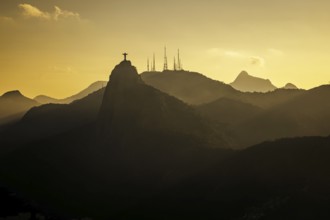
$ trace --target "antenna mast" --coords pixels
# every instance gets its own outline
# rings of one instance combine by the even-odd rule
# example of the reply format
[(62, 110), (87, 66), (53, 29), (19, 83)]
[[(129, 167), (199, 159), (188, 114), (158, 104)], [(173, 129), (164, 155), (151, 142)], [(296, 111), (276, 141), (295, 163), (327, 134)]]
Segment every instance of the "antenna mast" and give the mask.
[(149, 58), (147, 58), (147, 72), (151, 71), (150, 70), (149, 62)]
[(174, 63), (173, 70), (176, 71), (177, 69), (176, 59), (174, 55)]
[(178, 48), (178, 65), (177, 63), (178, 67), (177, 69), (179, 70), (182, 70), (181, 62), (180, 55), (180, 51)]
[(155, 64), (155, 53), (153, 54), (153, 58), (152, 71), (156, 72), (154, 71), (156, 71)]
[(167, 56), (166, 49), (166, 45), (164, 48), (164, 66), (163, 70), (165, 71), (168, 70)]

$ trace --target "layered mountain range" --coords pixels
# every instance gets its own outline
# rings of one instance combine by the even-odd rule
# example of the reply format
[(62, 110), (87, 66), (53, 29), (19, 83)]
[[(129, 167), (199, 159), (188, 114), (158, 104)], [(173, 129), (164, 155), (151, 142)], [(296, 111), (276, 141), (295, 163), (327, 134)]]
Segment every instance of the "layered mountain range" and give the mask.
[[(327, 208), (330, 200), (328, 171), (329, 166), (330, 126), (330, 106), (326, 101), (330, 95), (330, 86), (322, 86), (311, 90), (281, 89), (264, 93), (245, 93), (234, 89), (230, 86), (210, 79), (198, 73), (183, 71), (148, 72), (139, 74), (130, 61), (124, 60), (115, 67), (106, 86), (68, 104), (53, 103), (32, 108), (21, 119), (0, 132), (0, 170), (1, 184), (7, 186), (22, 197), (30, 198), (26, 201), (34, 214), (37, 210), (45, 215), (62, 219), (89, 217), (95, 219), (292, 219), (330, 218)], [(24, 210), (18, 206), (16, 214)]]
[[(238, 76), (236, 80), (240, 86), (236, 86), (232, 83), (230, 86), (218, 81), (213, 80), (204, 76), (200, 73), (183, 71), (166, 71), (167, 74), (160, 74), (163, 72), (145, 72), (140, 75), (146, 83), (169, 94), (171, 94), (189, 104), (201, 104), (210, 102), (222, 97), (226, 97), (241, 94), (236, 91), (263, 92), (272, 91), (277, 88), (272, 85), (269, 80), (263, 80), (263, 79), (251, 76), (244, 71)], [(72, 102), (83, 98), (94, 92), (106, 87), (107, 81), (98, 81), (93, 83), (85, 89), (72, 96), (62, 99), (53, 98), (45, 95), (41, 95), (37, 96), (33, 99), (28, 98), (21, 94), (20, 91), (11, 91), (3, 95), (5, 97), (0, 98), (0, 127), (1, 126), (20, 120), (25, 113), (33, 107), (46, 104), (68, 104)], [(281, 89), (298, 89), (295, 85), (289, 83)], [(198, 89), (191, 94), (193, 86)], [(245, 90), (244, 88), (248, 87), (251, 89)], [(9, 94), (17, 94), (13, 95), (6, 96)], [(8, 106), (5, 108), (1, 106)]]
[(76, 94), (66, 98), (62, 99), (58, 99), (54, 98), (44, 95), (40, 95), (35, 97), (34, 100), (42, 104), (48, 104), (52, 103), (57, 104), (68, 104), (76, 100), (82, 99), (83, 98), (92, 93), (105, 87), (107, 83), (106, 81), (98, 81), (96, 82), (95, 82), (90, 85), (85, 89)]
[[(230, 83), (231, 86), (236, 89), (243, 92), (269, 92), (278, 89), (276, 86), (274, 86), (270, 80), (257, 77), (250, 75), (245, 71), (242, 71), (232, 83)], [(284, 87), (281, 88), (285, 89), (298, 89), (295, 85), (291, 83), (287, 83)]]
[(11, 91), (4, 94), (0, 98), (0, 130), (15, 122), (20, 120), (28, 111), (34, 107), (46, 104), (68, 104), (75, 101), (83, 98), (87, 96), (92, 93), (101, 89), (105, 86), (107, 82), (103, 81), (98, 81), (93, 83), (85, 89), (78, 93), (69, 97), (62, 99), (58, 99), (43, 95), (38, 96), (33, 99), (23, 96), (20, 91)]

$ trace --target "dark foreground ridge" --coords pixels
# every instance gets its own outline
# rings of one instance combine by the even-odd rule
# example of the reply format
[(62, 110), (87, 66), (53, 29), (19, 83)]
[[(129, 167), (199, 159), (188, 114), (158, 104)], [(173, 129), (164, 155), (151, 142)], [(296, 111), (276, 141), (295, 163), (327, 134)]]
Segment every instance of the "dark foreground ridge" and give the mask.
[[(40, 212), (45, 216), (55, 216), (59, 219), (68, 219), (88, 217), (94, 219), (224, 219), (235, 220), (258, 219), (328, 219), (330, 215), (327, 208), (330, 204), (329, 179), (329, 171), (330, 137), (296, 138), (263, 143), (245, 150), (235, 151), (230, 149), (232, 141), (231, 135), (224, 131), (221, 123), (210, 121), (202, 116), (192, 107), (179, 100), (144, 83), (131, 62), (126, 59), (115, 67), (110, 76), (110, 80), (107, 87), (69, 105), (48, 105), (35, 108), (26, 115), (22, 121), (5, 133), (0, 134), (1, 151), (0, 158), (0, 178), (3, 184), (15, 192), (15, 196), (3, 189), (4, 198), (10, 198), (18, 208), (5, 213), (16, 216), (20, 212)], [(230, 100), (220, 100), (210, 106), (205, 106), (202, 111), (207, 114), (208, 109), (228, 103), (235, 108), (240, 105), (254, 113), (260, 109), (247, 104), (234, 102)], [(22, 201), (29, 206), (21, 207)], [(20, 139), (11, 140), (8, 136)]]

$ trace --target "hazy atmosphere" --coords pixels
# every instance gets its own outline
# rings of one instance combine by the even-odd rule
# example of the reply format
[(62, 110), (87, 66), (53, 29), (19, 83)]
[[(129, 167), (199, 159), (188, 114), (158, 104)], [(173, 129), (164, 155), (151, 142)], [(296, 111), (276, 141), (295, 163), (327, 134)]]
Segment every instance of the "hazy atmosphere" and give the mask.
[(29, 97), (44, 94), (59, 98), (63, 98), (81, 90), (96, 80), (106, 80), (111, 69), (119, 60), (118, 55), (127, 50), (139, 72), (146, 71), (147, 58), (152, 58), (152, 54), (156, 53), (156, 70), (162, 70), (163, 62), (163, 46), (167, 46), (170, 66), (178, 48), (180, 48), (183, 66), (186, 69), (200, 72), (211, 78), (229, 83), (243, 70), (259, 77), (271, 79), (276, 86), (281, 87), (288, 82), (295, 83), (298, 87), (307, 89), (322, 84), (329, 83), (330, 46), (328, 42), (330, 35), (329, 23), (330, 19), (329, 11), (330, 2), (325, 0), (308, 0), (304, 1), (290, 0), (267, 1), (263, 0), (222, 0), (197, 1), (187, 0), (178, 1), (120, 0), (77, 1), (69, 0), (29, 0), (25, 1), (11, 0), (2, 0), (0, 7), (0, 94), (17, 88)]
[(330, 43), (330, 1), (210, 0), (206, 1), (180, 0), (102, 0), (98, 1), (84, 0), (1, 0), (0, 9), (0, 220), (128, 220), (132, 219), (155, 220), (317, 220), (330, 219)]

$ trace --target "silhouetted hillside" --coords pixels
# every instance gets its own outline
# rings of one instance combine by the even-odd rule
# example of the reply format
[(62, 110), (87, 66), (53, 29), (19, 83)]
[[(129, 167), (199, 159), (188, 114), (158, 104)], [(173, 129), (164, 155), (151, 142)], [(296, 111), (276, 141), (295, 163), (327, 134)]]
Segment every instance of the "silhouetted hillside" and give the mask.
[(245, 92), (265, 92), (274, 91), (276, 88), (271, 82), (270, 80), (256, 77), (249, 75), (246, 71), (242, 71), (234, 81), (230, 85), (234, 88), (240, 91)]
[[(329, 86), (320, 87), (309, 91), (293, 90), (279, 90), (269, 93), (238, 93), (234, 100), (225, 98), (196, 108), (215, 121), (205, 118), (194, 109), (176, 98), (145, 84), (130, 61), (123, 60), (112, 72), (107, 87), (68, 105), (51, 104), (31, 109), (20, 123), (0, 135), (1, 150), (6, 149), (0, 156), (0, 178), (3, 183), (28, 198), (44, 210), (50, 210), (60, 219), (89, 217), (96, 219), (221, 219), (237, 220), (258, 219), (328, 219), (330, 215), (328, 209), (330, 202), (329, 156), (330, 150), (330, 137), (311, 137), (287, 139), (263, 143), (238, 152), (227, 148), (233, 144), (231, 136), (226, 132), (223, 123), (237, 120), (234, 124), (245, 127), (236, 134), (239, 140), (249, 142), (262, 133), (268, 136), (266, 124), (281, 125), (277, 127), (285, 132), (291, 126), (282, 126), (281, 121), (287, 117), (300, 120), (285, 121), (286, 123), (299, 122), (303, 125), (319, 126), (321, 132), (328, 130), (328, 123), (318, 124), (322, 120), (327, 123), (330, 107), (325, 100), (330, 94)], [(261, 104), (268, 107), (263, 109), (239, 100), (244, 100)], [(263, 124), (250, 124), (257, 118), (268, 120)], [(267, 101), (272, 96), (275, 100)]]
[(27, 111), (32, 107), (40, 105), (39, 103), (22, 95), (19, 91), (11, 91), (4, 94), (0, 97), (0, 125), (1, 125), (15, 121), (19, 120), (25, 113)]
[[(225, 146), (229, 146), (225, 140), (221, 140), (221, 133), (215, 134), (211, 123), (198, 115), (195, 110), (177, 99), (147, 85), (143, 81), (129, 61), (124, 61), (114, 69), (111, 75), (109, 84), (106, 89), (103, 102), (101, 108), (99, 122), (102, 129), (102, 133), (106, 133), (107, 138), (113, 140), (119, 137), (123, 139), (123, 136), (130, 135), (129, 140), (136, 136), (146, 135), (148, 142), (154, 139), (157, 141), (169, 138), (149, 136), (148, 131), (155, 135), (173, 135), (177, 136), (184, 135), (191, 135), (192, 140), (195, 138), (200, 139), (201, 143), (207, 145), (211, 144), (210, 140), (215, 141), (214, 147)], [(119, 134), (112, 134), (112, 131), (119, 132)]]
[[(304, 138), (280, 140), (275, 142), (267, 142), (246, 150), (228, 153), (224, 156), (224, 152), (216, 149), (204, 148), (200, 151), (193, 154), (184, 151), (180, 158), (180, 164), (166, 153), (164, 159), (168, 160), (165, 174), (155, 159), (151, 168), (146, 160), (143, 175), (136, 166), (141, 167), (134, 161), (136, 151), (126, 155), (128, 159), (134, 159), (124, 169), (118, 161), (112, 161), (111, 153), (104, 154), (106, 149), (117, 154), (122, 152), (94, 146), (85, 148), (89, 139), (82, 135), (79, 146), (76, 142), (66, 143), (61, 141), (51, 144), (44, 142), (12, 155), (2, 160), (2, 164), (8, 167), (6, 171), (12, 173), (20, 180), (19, 184), (11, 179), (12, 185), (28, 191), (30, 196), (56, 209), (58, 213), (72, 213), (77, 216), (89, 216), (97, 219), (120, 218), (136, 218), (153, 219), (157, 218), (170, 219), (256, 219), (289, 219), (319, 219), (330, 217), (327, 207), (330, 203), (329, 178), (328, 179), (329, 168), (330, 138)], [(153, 151), (143, 152), (148, 160), (156, 156)], [(12, 166), (19, 160), (21, 164), (28, 160), (32, 161), (24, 166)], [(162, 178), (151, 178), (161, 174)], [(95, 161), (92, 155), (100, 159)], [(187, 153), (190, 157), (182, 157)], [(4, 166), (0, 168), (2, 175)], [(142, 150), (140, 145), (135, 147)]]
[(98, 81), (93, 83), (85, 89), (78, 93), (74, 95), (64, 99), (58, 99), (50, 97), (44, 95), (40, 95), (34, 98), (34, 100), (35, 100), (42, 104), (51, 104), (49, 103), (58, 104), (68, 104), (76, 100), (82, 99), (83, 98), (94, 92), (95, 92), (105, 87), (107, 83), (106, 81)]
[(206, 104), (197, 106), (196, 109), (200, 112), (207, 117), (211, 119), (227, 125), (231, 125), (235, 124), (240, 123), (254, 117), (262, 112), (263, 110), (262, 108), (246, 103), (235, 100), (225, 98), (221, 98), (213, 102)]
[(40, 95), (38, 96), (37, 96), (33, 99), (35, 100), (39, 102), (39, 103), (46, 104), (60, 104), (63, 102), (59, 99), (58, 99), (50, 97), (44, 95)]
[[(182, 102), (143, 83), (136, 71), (129, 61), (124, 61), (114, 69), (111, 75), (111, 80), (106, 89), (97, 123), (84, 119), (81, 124), (76, 124), (76, 118), (78, 122), (82, 118), (77, 116), (77, 109), (85, 108), (89, 102), (74, 109), (74, 104), (86, 101), (88, 97), (68, 105), (47, 105), (31, 110), (21, 122), (21, 132), (31, 129), (42, 137), (19, 145), (14, 141), (14, 148), (2, 155), (2, 167), (7, 167), (0, 172), (6, 176), (6, 183), (25, 192), (26, 194), (48, 206), (57, 207), (60, 213), (67, 213), (85, 216), (117, 216), (122, 210), (140, 203), (143, 198), (151, 198), (162, 189), (177, 183), (207, 168), (232, 151), (220, 148), (229, 146), (223, 134), (214, 129), (213, 124), (204, 119), (191, 108)], [(60, 129), (61, 133), (55, 134), (54, 129)], [(88, 96), (94, 100), (94, 94)], [(71, 125), (71, 131), (66, 127)], [(12, 138), (16, 133), (10, 133)], [(99, 198), (98, 192), (103, 193)], [(63, 132), (63, 125), (67, 131)], [(64, 126), (63, 121), (69, 124)], [(110, 209), (106, 208), (110, 204)]]
[(287, 101), (303, 93), (303, 90), (290, 90), (278, 89), (272, 92), (262, 93), (246, 93), (235, 90), (232, 87), (221, 82), (210, 79), (199, 73), (183, 71), (166, 71), (164, 72), (145, 72), (141, 74), (143, 80), (147, 84), (152, 86), (185, 102), (194, 105), (200, 105), (212, 102), (222, 98), (227, 98), (254, 105), (263, 108), (269, 108)]
[(146, 84), (150, 85), (187, 103), (196, 105), (210, 102), (222, 97), (238, 93), (232, 87), (223, 83), (219, 81), (213, 80), (199, 73), (194, 72), (182, 71), (166, 71), (162, 72), (145, 72), (141, 74), (142, 79)]
[(77, 128), (91, 123), (95, 121), (99, 112), (103, 97), (104, 88), (93, 93), (82, 99), (75, 101), (70, 104), (48, 104), (33, 108), (26, 113), (22, 120), (1, 133), (0, 134), (0, 142), (2, 146), (0, 153), (15, 148), (15, 146), (34, 140), (38, 140)]
[(328, 101), (330, 94), (330, 86), (322, 86), (307, 91), (293, 99), (282, 104), (274, 107), (251, 119), (241, 124), (234, 128), (235, 132), (237, 132), (238, 136), (237, 140), (240, 140), (246, 146), (267, 140), (277, 139), (285, 137), (308, 136), (321, 136), (330, 134), (330, 105)]
[(294, 90), (280, 89), (276, 89), (275, 91), (263, 93), (259, 92), (259, 93), (255, 92), (253, 93), (247, 92), (243, 93), (243, 92), (228, 97), (228, 98), (251, 104), (260, 107), (264, 109), (269, 109), (287, 102), (305, 93), (305, 90)]
[[(215, 166), (202, 174), (182, 183), (178, 186), (167, 191), (158, 197), (161, 202), (171, 204), (165, 207), (173, 213), (181, 213), (185, 210), (194, 210), (193, 213), (183, 213), (187, 218), (201, 219), (207, 215), (206, 219), (283, 219), (288, 220), (297, 219), (326, 219), (330, 217), (327, 207), (330, 205), (329, 172), (330, 163), (328, 159), (330, 152), (330, 137), (323, 138), (319, 137), (310, 137), (308, 138), (285, 139), (272, 142), (266, 142), (242, 151), (238, 151), (230, 157), (221, 161)], [(159, 213), (162, 209), (154, 201), (145, 206)], [(189, 195), (189, 201), (184, 199), (184, 195)]]
[(0, 186), (0, 219), (3, 220), (29, 220), (38, 219), (36, 220), (43, 219), (54, 219), (55, 217), (48, 214), (44, 212), (44, 211), (31, 201), (27, 200), (29, 199), (24, 198), (16, 192), (10, 191), (6, 188), (2, 186)]

